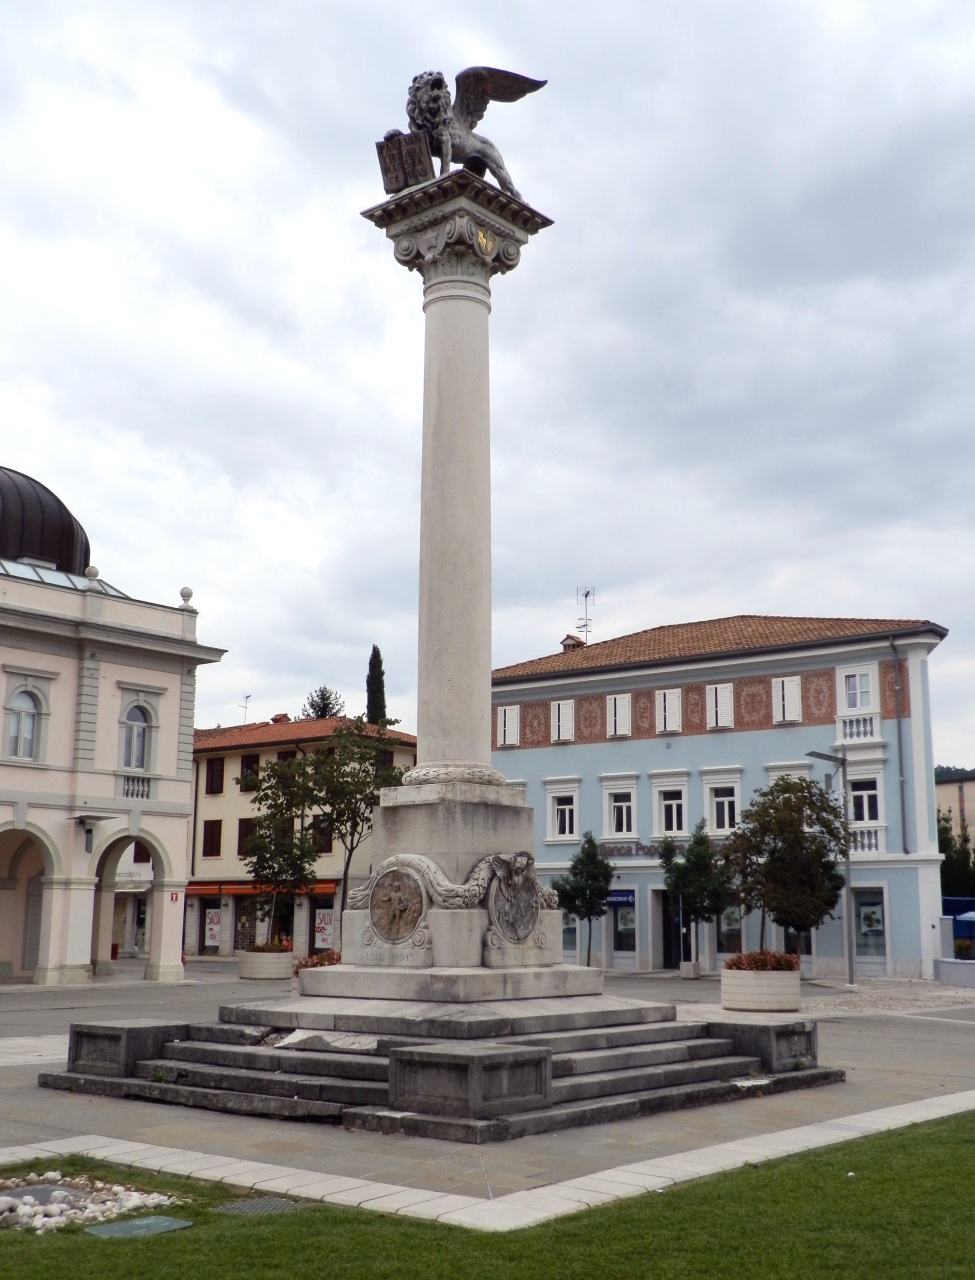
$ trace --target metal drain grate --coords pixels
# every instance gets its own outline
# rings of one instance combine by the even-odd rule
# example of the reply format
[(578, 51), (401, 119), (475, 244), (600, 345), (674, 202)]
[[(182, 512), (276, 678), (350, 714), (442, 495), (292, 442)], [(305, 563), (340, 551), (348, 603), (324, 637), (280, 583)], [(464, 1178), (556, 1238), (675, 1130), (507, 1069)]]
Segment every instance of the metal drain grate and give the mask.
[(256, 1216), (287, 1212), (301, 1207), (297, 1202), (279, 1197), (257, 1197), (229, 1203), (216, 1209), (215, 1212), (243, 1216)]

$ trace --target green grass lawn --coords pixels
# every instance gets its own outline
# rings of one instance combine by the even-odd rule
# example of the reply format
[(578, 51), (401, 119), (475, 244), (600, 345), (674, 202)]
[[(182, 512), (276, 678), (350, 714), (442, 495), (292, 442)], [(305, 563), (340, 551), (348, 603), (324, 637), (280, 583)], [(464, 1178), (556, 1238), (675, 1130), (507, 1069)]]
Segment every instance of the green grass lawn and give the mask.
[(213, 1207), (246, 1194), (233, 1188), (147, 1174), (77, 1158), (0, 1170), (0, 1177), (51, 1167), (187, 1197), (189, 1202), (160, 1212), (194, 1220), (192, 1229), (146, 1240), (101, 1240), (73, 1227), (41, 1237), (9, 1230), (0, 1235), (0, 1276), (5, 1280), (244, 1280), (274, 1276), (287, 1280), (345, 1280), (377, 1277), (399, 1280), (456, 1277), (462, 1280), (625, 1280), (640, 1278), (710, 1277), (716, 1280), (799, 1280), (832, 1276), (884, 1280), (895, 1277), (972, 1277), (975, 1271), (970, 1225), (975, 1174), (975, 1113), (771, 1162), (582, 1212), (537, 1227), (506, 1234), (483, 1233), (358, 1210), (315, 1205), (287, 1214), (252, 1219), (215, 1214)]

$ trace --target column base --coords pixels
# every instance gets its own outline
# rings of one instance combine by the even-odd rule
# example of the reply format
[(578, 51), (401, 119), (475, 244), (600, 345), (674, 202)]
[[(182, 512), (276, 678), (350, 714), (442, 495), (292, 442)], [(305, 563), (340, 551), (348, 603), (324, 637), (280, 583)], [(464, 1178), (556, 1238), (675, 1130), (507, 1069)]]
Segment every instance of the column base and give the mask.
[(175, 983), (184, 981), (184, 967), (181, 962), (176, 964), (147, 964), (145, 974), (145, 980), (162, 983)]
[(35, 969), (33, 981), (34, 985), (45, 986), (80, 986), (91, 985), (93, 978), (93, 972), (91, 964), (81, 965), (39, 966)]

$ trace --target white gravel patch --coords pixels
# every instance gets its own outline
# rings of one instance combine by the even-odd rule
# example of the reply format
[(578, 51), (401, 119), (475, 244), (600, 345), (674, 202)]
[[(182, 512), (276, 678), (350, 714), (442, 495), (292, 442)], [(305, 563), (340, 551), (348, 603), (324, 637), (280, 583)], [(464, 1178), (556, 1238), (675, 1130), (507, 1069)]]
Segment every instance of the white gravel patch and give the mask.
[(6, 1228), (23, 1229), (44, 1233), (74, 1223), (89, 1225), (109, 1222), (123, 1215), (160, 1208), (177, 1203), (176, 1198), (157, 1193), (141, 1192), (120, 1184), (111, 1184), (82, 1177), (66, 1178), (59, 1171), (53, 1170), (40, 1175), (32, 1173), (23, 1179), (0, 1179), (0, 1230)]

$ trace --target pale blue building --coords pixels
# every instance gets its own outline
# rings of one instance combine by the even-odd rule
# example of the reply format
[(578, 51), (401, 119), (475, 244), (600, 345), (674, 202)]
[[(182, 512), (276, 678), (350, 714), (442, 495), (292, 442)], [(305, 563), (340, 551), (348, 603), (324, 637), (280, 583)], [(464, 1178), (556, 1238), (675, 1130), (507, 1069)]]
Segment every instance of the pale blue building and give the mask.
[[(754, 792), (782, 774), (808, 776), (840, 791), (841, 767), (808, 754), (845, 756), (851, 825), (855, 971), (862, 976), (933, 977), (941, 902), (928, 685), (928, 656), (948, 631), (930, 621), (742, 616), (660, 627), (589, 645), (568, 635), (560, 652), (493, 672), (494, 764), (510, 781), (524, 784), (535, 813), (535, 856), (543, 881), (565, 871), (586, 830), (592, 830), (616, 871), (609, 913), (594, 925), (593, 959), (611, 969), (669, 969), (690, 958), (692, 942), (664, 888), (656, 844), (668, 833), (681, 842), (702, 817), (716, 840), (730, 833)], [(800, 950), (805, 973), (843, 977), (847, 972), (844, 923), (836, 917), (809, 935), (788, 938), (774, 925), (766, 945)], [(741, 949), (741, 922), (736, 908), (700, 930), (696, 942), (703, 969), (715, 969), (724, 954)], [(746, 921), (746, 946), (757, 946), (757, 919)], [(575, 925), (566, 927), (567, 959), (576, 948)], [(583, 958), (586, 942), (584, 924), (577, 940)]]

